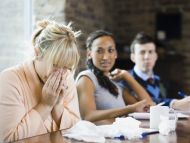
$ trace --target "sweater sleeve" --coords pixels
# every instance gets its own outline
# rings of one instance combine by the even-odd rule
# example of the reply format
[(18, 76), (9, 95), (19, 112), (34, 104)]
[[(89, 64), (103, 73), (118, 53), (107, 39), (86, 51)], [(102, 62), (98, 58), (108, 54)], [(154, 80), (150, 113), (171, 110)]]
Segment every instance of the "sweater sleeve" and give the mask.
[(45, 127), (44, 126), (43, 121), (41, 117), (38, 112), (34, 110), (26, 111), (26, 106), (23, 100), (23, 96), (24, 96), (22, 92), (21, 87), (19, 84), (17, 75), (13, 72), (8, 71), (10, 72), (1, 73), (0, 78), (0, 116), (1, 114), (0, 121), (0, 142), (9, 142), (29, 137), (45, 133), (47, 132)]

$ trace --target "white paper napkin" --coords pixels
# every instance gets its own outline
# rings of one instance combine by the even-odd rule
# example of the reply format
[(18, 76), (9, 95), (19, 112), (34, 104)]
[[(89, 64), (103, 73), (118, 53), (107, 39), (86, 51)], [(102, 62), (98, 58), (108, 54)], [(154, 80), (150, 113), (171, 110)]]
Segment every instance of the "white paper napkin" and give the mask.
[(142, 130), (139, 126), (141, 123), (141, 122), (131, 117), (127, 117), (125, 118), (116, 118), (116, 121), (111, 125), (105, 125), (97, 126), (94, 124), (90, 122), (86, 121), (80, 121), (74, 126), (70, 129), (68, 131), (64, 132), (63, 136), (81, 141), (90, 142), (94, 142), (101, 143), (105, 142), (105, 138), (113, 138), (121, 136), (121, 135), (125, 137), (125, 139), (129, 139), (141, 138)]
[(65, 132), (64, 132), (63, 136), (74, 139), (81, 141), (90, 142), (103, 143), (105, 142), (105, 138), (98, 129), (96, 125), (90, 122), (86, 121), (82, 121), (84, 120), (80, 121), (70, 129)]

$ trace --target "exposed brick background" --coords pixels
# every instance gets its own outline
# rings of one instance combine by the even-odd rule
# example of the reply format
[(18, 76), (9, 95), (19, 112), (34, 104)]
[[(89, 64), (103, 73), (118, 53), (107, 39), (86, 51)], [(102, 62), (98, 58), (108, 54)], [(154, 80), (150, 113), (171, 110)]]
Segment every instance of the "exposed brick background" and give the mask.
[[(181, 88), (190, 94), (190, 47), (189, 49), (190, 43), (190, 0), (145, 0), (141, 1), (137, 0), (33, 0), (34, 20), (35, 21), (45, 17), (52, 17), (61, 22), (66, 23), (72, 20), (75, 30), (81, 30), (83, 34), (79, 39), (80, 43), (81, 59), (79, 70), (84, 69), (85, 65), (85, 57), (86, 53), (84, 43), (88, 34), (93, 31), (99, 29), (104, 29), (110, 31), (115, 35), (118, 46), (119, 55), (123, 65), (119, 66), (125, 67), (126, 62), (126, 69), (131, 67), (127, 51), (129, 50), (129, 46), (134, 36), (140, 31), (144, 31), (154, 36), (156, 35), (156, 29), (155, 25), (156, 21), (156, 12), (163, 12), (167, 13), (174, 12), (180, 12), (182, 15), (182, 34), (181, 39), (175, 39), (167, 41), (161, 46), (158, 48), (159, 56), (159, 60), (155, 70), (165, 79), (172, 81), (171, 83), (175, 84), (177, 90)], [(0, 56), (0, 70), (9, 65), (15, 64), (22, 56), (18, 56), (26, 47), (23, 43), (23, 9), (23, 0), (5, 0), (7, 1), (2, 1), (0, 6), (1, 20), (0, 24), (2, 31), (0, 34), (1, 39), (0, 44), (1, 51)]]

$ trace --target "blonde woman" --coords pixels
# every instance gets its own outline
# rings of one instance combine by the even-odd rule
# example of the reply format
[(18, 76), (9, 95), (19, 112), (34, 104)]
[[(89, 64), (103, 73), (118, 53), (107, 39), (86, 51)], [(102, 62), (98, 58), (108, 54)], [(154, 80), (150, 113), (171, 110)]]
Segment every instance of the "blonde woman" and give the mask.
[(0, 116), (1, 114), (0, 122), (0, 142), (9, 142), (49, 132), (72, 127), (80, 118), (76, 88), (74, 82), (73, 74), (79, 60), (79, 54), (77, 48), (77, 43), (76, 39), (81, 33), (72, 31), (70, 25), (66, 26), (50, 20), (43, 20), (38, 23), (37, 28), (33, 35), (32, 41), (35, 51), (35, 58), (25, 62), (23, 64), (7, 69), (0, 73)]

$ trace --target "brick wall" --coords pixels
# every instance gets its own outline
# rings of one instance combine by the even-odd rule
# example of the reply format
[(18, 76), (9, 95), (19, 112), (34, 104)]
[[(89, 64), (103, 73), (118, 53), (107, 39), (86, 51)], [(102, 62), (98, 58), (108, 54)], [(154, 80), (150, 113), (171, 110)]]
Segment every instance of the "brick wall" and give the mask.
[[(117, 1), (111, 0), (90, 0), (92, 1), (84, 0), (80, 0), (76, 2), (75, 0), (69, 0), (66, 4), (65, 12), (67, 21), (71, 20), (76, 23), (77, 27), (83, 31), (83, 37), (81, 38), (81, 42), (84, 43), (87, 34), (92, 31), (101, 28), (108, 30), (114, 33), (116, 37), (116, 41), (118, 44), (118, 50), (122, 53), (129, 50), (129, 46), (134, 36), (140, 31), (144, 31), (154, 36), (156, 35), (156, 26), (155, 28), (156, 20), (156, 12), (180, 12), (182, 15), (182, 35), (181, 39), (176, 39), (165, 41), (164, 45), (159, 47), (158, 51), (160, 55), (159, 60), (155, 69), (163, 78), (163, 79), (170, 80), (171, 84), (175, 84), (176, 88), (184, 90), (190, 94), (190, 70), (189, 66), (190, 62), (190, 51), (189, 47), (190, 43), (189, 41), (190, 33), (189, 34), (190, 26), (190, 1), (186, 0), (159, 0), (155, 1), (149, 0), (145, 0), (141, 1), (137, 0), (128, 0), (130, 1), (122, 0)], [(127, 64), (129, 54), (128, 56), (127, 52), (126, 55), (120, 54), (122, 58), (126, 59)], [(85, 51), (81, 50), (84, 56)], [(84, 57), (81, 63), (84, 63)], [(82, 45), (82, 49), (84, 49), (83, 44)]]
[[(160, 59), (156, 67), (156, 70), (163, 78), (171, 80), (177, 87), (175, 88), (180, 88), (184, 90), (188, 93), (190, 93), (190, 70), (189, 66), (190, 62), (190, 47), (189, 49), (190, 41), (189, 42), (190, 34), (190, 1), (186, 0), (159, 0), (155, 1), (149, 0), (142, 0), (144, 1), (135, 0), (127, 1), (122, 0), (115, 2), (114, 6), (119, 9), (115, 9), (116, 16), (120, 15), (120, 19), (116, 20), (116, 25), (114, 30), (117, 37), (117, 41), (125, 45), (129, 45), (133, 38), (136, 33), (140, 31), (144, 31), (152, 35), (156, 35), (156, 29), (155, 25), (156, 21), (156, 12), (170, 13), (177, 12), (181, 13), (182, 17), (182, 24), (181, 39), (174, 39), (166, 41), (165, 42), (163, 47), (158, 47), (162, 54), (160, 55)], [(164, 49), (164, 54), (162, 53)]]
[[(81, 0), (33, 0), (34, 12), (34, 21), (47, 17), (52, 17), (59, 21), (66, 23), (72, 20), (75, 30), (81, 30), (83, 34), (80, 38), (81, 61), (79, 67), (79, 71), (85, 67), (85, 60), (86, 53), (84, 43), (88, 34), (93, 31), (99, 29), (104, 29), (112, 32), (116, 37), (116, 41), (118, 45), (118, 50), (123, 53), (127, 51), (132, 40), (136, 33), (140, 31), (144, 31), (152, 35), (156, 35), (155, 25), (156, 21), (155, 14), (160, 11), (163, 12), (179, 11), (182, 15), (182, 35), (181, 39), (177, 39), (165, 41), (164, 46), (159, 47), (159, 53), (165, 53), (160, 55), (160, 59), (156, 67), (156, 71), (161, 74), (163, 78), (173, 80), (176, 85), (182, 86), (182, 89), (190, 93), (190, 70), (189, 66), (190, 62), (190, 51), (189, 47), (190, 43), (189, 41), (190, 35), (190, 0), (184, 0), (145, 0), (141, 1), (137, 0)], [(3, 32), (0, 33), (1, 39), (0, 43), (1, 51), (0, 56), (1, 60), (0, 61), (1, 69), (17, 62), (20, 57), (11, 55), (23, 55), (19, 52), (26, 48), (23, 43), (23, 9), (23, 1), (13, 0), (8, 0), (6, 1), (2, 1), (0, 12), (1, 12), (1, 22), (0, 22)], [(126, 55), (120, 55), (126, 64), (129, 61), (127, 52)]]
[(65, 9), (65, 18), (67, 22), (72, 21), (74, 26), (82, 31), (82, 34), (80, 38), (81, 59), (79, 65), (80, 65), (78, 71), (79, 71), (85, 68), (86, 67), (85, 62), (86, 62), (86, 58), (85, 41), (87, 37), (87, 35), (95, 30), (100, 29), (105, 29), (109, 31), (113, 32), (114, 26), (114, 18), (113, 20), (111, 14), (115, 12), (112, 10), (113, 6), (113, 0), (78, 0), (80, 1), (73, 0), (69, 0), (66, 2)]
[[(98, 0), (93, 0), (89, 1), (83, 0), (77, 1), (71, 0), (66, 2), (66, 7), (65, 12), (67, 21), (72, 20), (77, 26), (77, 27), (83, 31), (83, 35), (81, 39), (83, 44), (88, 33), (94, 30), (101, 28), (108, 30), (114, 33), (116, 37), (116, 41), (118, 44), (118, 50), (122, 53), (129, 50), (129, 46), (134, 36), (140, 31), (144, 31), (154, 36), (156, 35), (156, 26), (155, 28), (156, 20), (156, 12), (181, 12), (182, 16), (182, 35), (181, 39), (165, 41), (164, 46), (159, 47), (158, 52), (162, 52), (156, 67), (156, 72), (160, 74), (164, 79), (173, 81), (171, 83), (176, 85), (180, 89), (190, 92), (189, 88), (190, 84), (190, 77), (189, 70), (188, 66), (190, 62), (189, 48), (189, 22), (190, 2), (186, 0), (179, 1), (177, 0), (158, 0), (160, 1), (145, 0), (141, 1), (137, 0), (128, 0), (130, 1), (122, 0), (117, 1), (111, 0), (106, 0), (102, 1)], [(126, 59), (126, 64), (129, 56), (127, 53), (125, 55), (121, 54), (119, 55), (124, 59)], [(81, 50), (84, 56), (85, 51)], [(81, 63), (84, 63), (84, 57)]]

